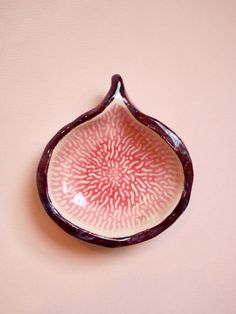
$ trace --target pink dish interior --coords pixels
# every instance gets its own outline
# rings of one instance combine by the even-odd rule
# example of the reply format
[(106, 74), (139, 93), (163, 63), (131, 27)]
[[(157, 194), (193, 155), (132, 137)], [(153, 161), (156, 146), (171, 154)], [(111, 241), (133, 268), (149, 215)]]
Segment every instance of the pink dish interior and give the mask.
[(57, 210), (63, 217), (81, 228), (104, 237), (122, 237), (129, 236), (153, 227), (162, 222), (175, 208), (181, 197), (184, 186), (184, 175), (182, 165), (177, 155), (165, 141), (156, 133), (136, 120), (129, 111), (121, 99), (115, 98), (111, 104), (99, 115), (75, 128), (62, 138), (53, 151), (48, 170), (48, 190), (50, 199)]

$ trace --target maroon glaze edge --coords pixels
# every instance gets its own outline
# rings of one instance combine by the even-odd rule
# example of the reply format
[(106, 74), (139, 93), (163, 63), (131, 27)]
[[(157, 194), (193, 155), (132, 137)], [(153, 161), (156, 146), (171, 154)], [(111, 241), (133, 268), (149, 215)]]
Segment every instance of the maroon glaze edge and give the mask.
[[(140, 112), (130, 100), (126, 92), (121, 76), (117, 74), (112, 77), (112, 81), (110, 89), (102, 102), (98, 106), (83, 114), (73, 121), (62, 128), (49, 142), (45, 148), (39, 163), (37, 171), (37, 185), (40, 198), (45, 209), (49, 216), (63, 229), (70, 234), (80, 239), (91, 243), (108, 247), (117, 247), (130, 245), (142, 242), (152, 238), (159, 234), (173, 224), (186, 208), (189, 202), (193, 180), (193, 168), (191, 159), (187, 149), (183, 142), (174, 132), (161, 122)], [(75, 127), (91, 119), (102, 112), (113, 100), (118, 88), (128, 109), (135, 118), (143, 124), (159, 134), (171, 147), (177, 154), (182, 164), (185, 178), (184, 189), (180, 199), (177, 205), (170, 215), (163, 221), (159, 224), (151, 228), (130, 236), (119, 238), (110, 238), (97, 235), (92, 233), (77, 226), (66, 219), (61, 215), (53, 205), (48, 193), (47, 178), (47, 173), (50, 160), (53, 151), (58, 142)]]

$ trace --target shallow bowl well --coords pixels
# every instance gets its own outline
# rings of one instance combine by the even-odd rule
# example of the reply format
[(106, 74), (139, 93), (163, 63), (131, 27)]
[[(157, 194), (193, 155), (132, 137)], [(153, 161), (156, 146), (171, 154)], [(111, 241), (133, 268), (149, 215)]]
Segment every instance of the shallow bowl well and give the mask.
[(101, 104), (64, 127), (54, 136), (45, 149), (38, 168), (38, 189), (43, 205), (50, 216), (65, 230), (76, 237), (93, 243), (112, 247), (133, 244), (146, 240), (155, 236), (172, 224), (186, 208), (190, 196), (193, 177), (192, 163), (188, 151), (179, 137), (162, 123), (140, 112), (130, 101), (125, 90), (123, 82), (119, 74), (112, 77), (112, 85), (107, 95)]

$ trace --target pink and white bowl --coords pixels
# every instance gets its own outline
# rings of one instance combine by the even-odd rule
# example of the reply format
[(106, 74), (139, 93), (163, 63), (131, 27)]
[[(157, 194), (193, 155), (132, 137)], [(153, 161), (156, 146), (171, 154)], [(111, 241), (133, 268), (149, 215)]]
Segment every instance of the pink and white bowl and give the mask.
[(193, 179), (193, 169), (190, 156), (182, 140), (171, 130), (161, 122), (140, 112), (132, 103), (127, 96), (122, 79), (119, 75), (113, 75), (110, 90), (101, 104), (78, 118), (61, 129), (50, 141), (44, 151), (39, 164), (37, 174), (37, 182), (39, 194), (44, 208), (53, 220), (68, 233), (80, 239), (96, 244), (111, 247), (130, 245), (150, 239), (169, 227), (183, 212), (188, 204), (190, 197)]

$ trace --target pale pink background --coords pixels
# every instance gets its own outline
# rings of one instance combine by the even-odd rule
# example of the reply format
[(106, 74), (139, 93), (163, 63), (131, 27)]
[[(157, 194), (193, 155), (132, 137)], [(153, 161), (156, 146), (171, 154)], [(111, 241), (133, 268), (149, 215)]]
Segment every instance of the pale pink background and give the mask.
[[(0, 295), (0, 312), (5, 314), (72, 314), (197, 314), (201, 313), (228, 314), (236, 313), (236, 256), (235, 155), (236, 79), (236, 1), (201, 0), (197, 1), (107, 1), (67, 1), (7, 1), (1, 0), (0, 5), (0, 81), (1, 115), (0, 132), (1, 136), (0, 175), (1, 180), (0, 241), (1, 250), (0, 265), (1, 290)], [(191, 153), (195, 171), (195, 181), (191, 202), (187, 210), (176, 223), (157, 238), (132, 247), (116, 249), (109, 249), (88, 245), (68, 235), (53, 223), (44, 212), (38, 198), (35, 183), (36, 168), (44, 146), (59, 128), (79, 115), (96, 105), (108, 90), (111, 75), (118, 72), (123, 76), (129, 95), (142, 111), (161, 120), (172, 128), (183, 138)]]

